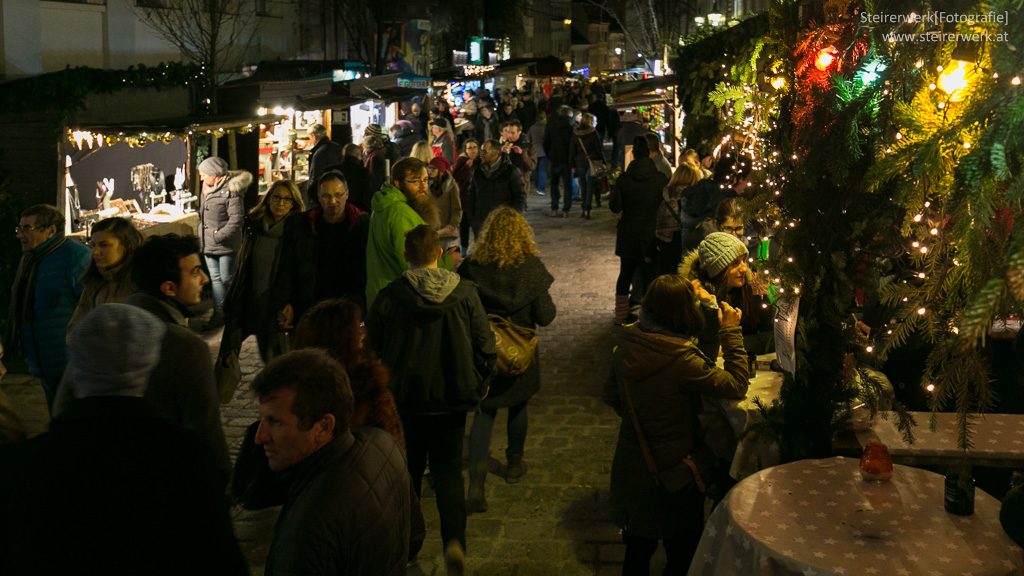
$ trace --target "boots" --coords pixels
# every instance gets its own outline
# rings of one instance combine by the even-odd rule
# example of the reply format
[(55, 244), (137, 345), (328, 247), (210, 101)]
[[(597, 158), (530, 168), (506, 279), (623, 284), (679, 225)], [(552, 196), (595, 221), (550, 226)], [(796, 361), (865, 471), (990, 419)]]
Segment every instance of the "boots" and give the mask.
[(485, 483), (488, 472), (488, 462), (486, 460), (480, 463), (471, 463), (469, 467), (469, 482), (468, 493), (466, 501), (466, 507), (467, 513), (471, 513), (486, 512), (488, 507), (485, 496)]
[(616, 324), (622, 324), (626, 323), (630, 311), (629, 294), (617, 294), (615, 298), (615, 304), (614, 315)]
[(522, 453), (514, 453), (506, 451), (507, 462), (506, 475), (506, 482), (510, 484), (518, 483), (521, 478), (525, 473), (526, 467), (522, 460)]

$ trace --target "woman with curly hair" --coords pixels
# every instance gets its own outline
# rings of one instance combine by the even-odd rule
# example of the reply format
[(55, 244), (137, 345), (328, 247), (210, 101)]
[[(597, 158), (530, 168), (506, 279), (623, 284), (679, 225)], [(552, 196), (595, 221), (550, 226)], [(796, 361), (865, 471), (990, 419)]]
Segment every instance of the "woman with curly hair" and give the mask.
[(68, 334), (76, 323), (90, 311), (101, 304), (110, 303), (121, 303), (137, 289), (131, 277), (131, 264), (135, 250), (143, 243), (143, 237), (128, 218), (113, 217), (99, 221), (92, 227), (89, 244), (91, 248), (92, 258), (88, 269), (82, 278), (84, 289), (67, 327)]
[[(457, 270), (461, 277), (475, 281), (483, 306), (489, 314), (497, 314), (520, 326), (531, 328), (549, 325), (556, 317), (556, 309), (549, 292), (553, 278), (539, 258), (532, 230), (520, 212), (508, 206), (502, 206), (491, 212), (485, 220), (480, 236), (471, 253)], [(497, 376), (491, 381), (490, 390), (474, 417), (469, 438), (470, 482), (466, 504), (468, 512), (484, 512), (487, 508), (484, 491), (489, 459), (490, 437), (498, 408), (508, 408), (506, 482), (517, 483), (526, 470), (522, 460), (528, 426), (527, 402), (540, 388), (539, 347), (533, 362), (522, 375), (511, 377)]]
[(320, 348), (325, 350), (343, 366), (348, 374), (355, 402), (350, 426), (354, 428), (365, 426), (377, 427), (390, 433), (405, 451), (404, 433), (395, 402), (389, 387), (390, 373), (373, 351), (363, 347), (365, 332), (362, 324), (360, 306), (354, 302), (343, 299), (331, 299), (316, 304), (303, 315), (296, 329), (294, 345), (297, 349), (308, 348)]

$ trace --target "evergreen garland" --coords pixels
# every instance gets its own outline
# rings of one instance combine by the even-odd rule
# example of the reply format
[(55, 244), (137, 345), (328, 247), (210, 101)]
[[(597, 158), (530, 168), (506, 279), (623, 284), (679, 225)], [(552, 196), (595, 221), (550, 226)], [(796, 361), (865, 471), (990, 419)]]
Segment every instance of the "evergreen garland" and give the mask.
[[(767, 71), (788, 77), (789, 91), (759, 123), (760, 133), (748, 150), (759, 157), (758, 194), (750, 203), (781, 239), (783, 257), (771, 264), (782, 292), (799, 293), (800, 311), (797, 332), (797, 374), (785, 379), (779, 403), (761, 407), (766, 422), (778, 433), (784, 459), (828, 455), (834, 430), (847, 418), (852, 398), (871, 398), (870, 384), (856, 387), (842, 365), (852, 350), (864, 355), (864, 344), (855, 338), (850, 314), (856, 291), (875, 291), (889, 318), (870, 350), (879, 360), (914, 338), (930, 346), (923, 379), (935, 388), (930, 400), (933, 410), (954, 409), (958, 412), (958, 439), (962, 447), (970, 446), (970, 414), (991, 410), (996, 404), (983, 351), (993, 319), (1019, 309), (1024, 296), (1024, 108), (1019, 76), (1024, 70), (1024, 28), (1012, 25), (1024, 16), (1024, 6), (1017, 0), (1002, 0), (961, 7), (961, 13), (1009, 12), (1009, 23), (960, 23), (955, 32), (999, 35), (1007, 41), (981, 45), (964, 88), (949, 95), (943, 90), (939, 66), (948, 66), (956, 46), (948, 43), (885, 41), (891, 26), (863, 27), (858, 21), (860, 12), (897, 14), (909, 12), (901, 0), (877, 0), (869, 4), (828, 0), (813, 20), (800, 24), (793, 2), (775, 1), (770, 11), (768, 36), (743, 50), (690, 71), (696, 76), (727, 63), (730, 76), (712, 86), (695, 82), (686, 97), (706, 103), (686, 110), (706, 118), (713, 113), (722, 132), (742, 130), (760, 96), (742, 89)], [(822, 71), (817, 57), (830, 50), (837, 60)], [(909, 438), (911, 419), (902, 412), (897, 423)], [(877, 269), (877, 282), (864, 280), (864, 269)], [(783, 62), (783, 71), (754, 61)]]

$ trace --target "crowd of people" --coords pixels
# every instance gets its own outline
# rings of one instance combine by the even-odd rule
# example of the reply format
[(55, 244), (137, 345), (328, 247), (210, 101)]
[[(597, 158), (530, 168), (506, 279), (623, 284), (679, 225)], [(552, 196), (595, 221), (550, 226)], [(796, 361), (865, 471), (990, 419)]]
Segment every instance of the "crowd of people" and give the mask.
[[(525, 476), (529, 402), (542, 386), (539, 346), (522, 372), (503, 370), (493, 322), (501, 320), (530, 331), (555, 321), (552, 282), (523, 211), (533, 195), (548, 195), (552, 217), (568, 217), (578, 188), (583, 219), (605, 198), (617, 221), (614, 323), (622, 325), (603, 399), (622, 417), (611, 472), (611, 515), (626, 543), (623, 574), (646, 574), (660, 540), (665, 548), (668, 574), (685, 573), (702, 532), (706, 499), (715, 502), (729, 489), (729, 452), (719, 446), (701, 414), (703, 398), (742, 398), (747, 390), (750, 356), (773, 350), (775, 297), (753, 271), (769, 250), (765, 231), (743, 209), (752, 163), (741, 154), (727, 153), (715, 161), (686, 149), (673, 168), (658, 136), (636, 120), (610, 111), (601, 90), (572, 90), (534, 101), (531, 93), (465, 92), (459, 111), (416, 103), (394, 127), (369, 126), (361, 144), (338, 145), (315, 125), (308, 184), (277, 180), (247, 213), (242, 198), (253, 177), (212, 156), (199, 164), (203, 196), (198, 236), (143, 236), (128, 219), (112, 218), (94, 224), (88, 247), (64, 236), (64, 217), (55, 206), (35, 205), (23, 211), (16, 232), (22, 248), (3, 345), (21, 352), (44, 391), (52, 423), (49, 431), (26, 441), (13, 412), (0, 400), (0, 574), (43, 574), (65, 572), (246, 574), (247, 567), (230, 529), (229, 503), (252, 509), (282, 506), (266, 562), (265, 574), (404, 574), (428, 538), (420, 502), (427, 470), (435, 496), (448, 573), (459, 574), (471, 544), (466, 515), (486, 511), (491, 439), (498, 410), (507, 409), (504, 481), (515, 485)], [(260, 406), (232, 464), (221, 423), (220, 406), (236, 393), (240, 348), (253, 335), (264, 365), (248, 387)], [(212, 293), (212, 315), (201, 329), (224, 328), (214, 356), (194, 325), (208, 284)], [(467, 488), (462, 457), (469, 414)]]

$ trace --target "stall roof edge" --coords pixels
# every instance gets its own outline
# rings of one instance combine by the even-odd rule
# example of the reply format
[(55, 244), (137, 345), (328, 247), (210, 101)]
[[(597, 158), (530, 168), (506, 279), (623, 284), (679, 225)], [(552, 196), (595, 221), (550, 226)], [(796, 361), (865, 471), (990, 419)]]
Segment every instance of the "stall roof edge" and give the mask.
[(242, 115), (220, 115), (218, 116), (192, 116), (136, 122), (110, 123), (87, 122), (78, 124), (68, 125), (68, 129), (79, 130), (86, 130), (103, 133), (126, 132), (138, 132), (143, 131), (184, 133), (190, 130), (197, 131), (238, 128), (252, 124), (269, 124), (285, 120), (288, 117), (277, 115), (250, 116)]

